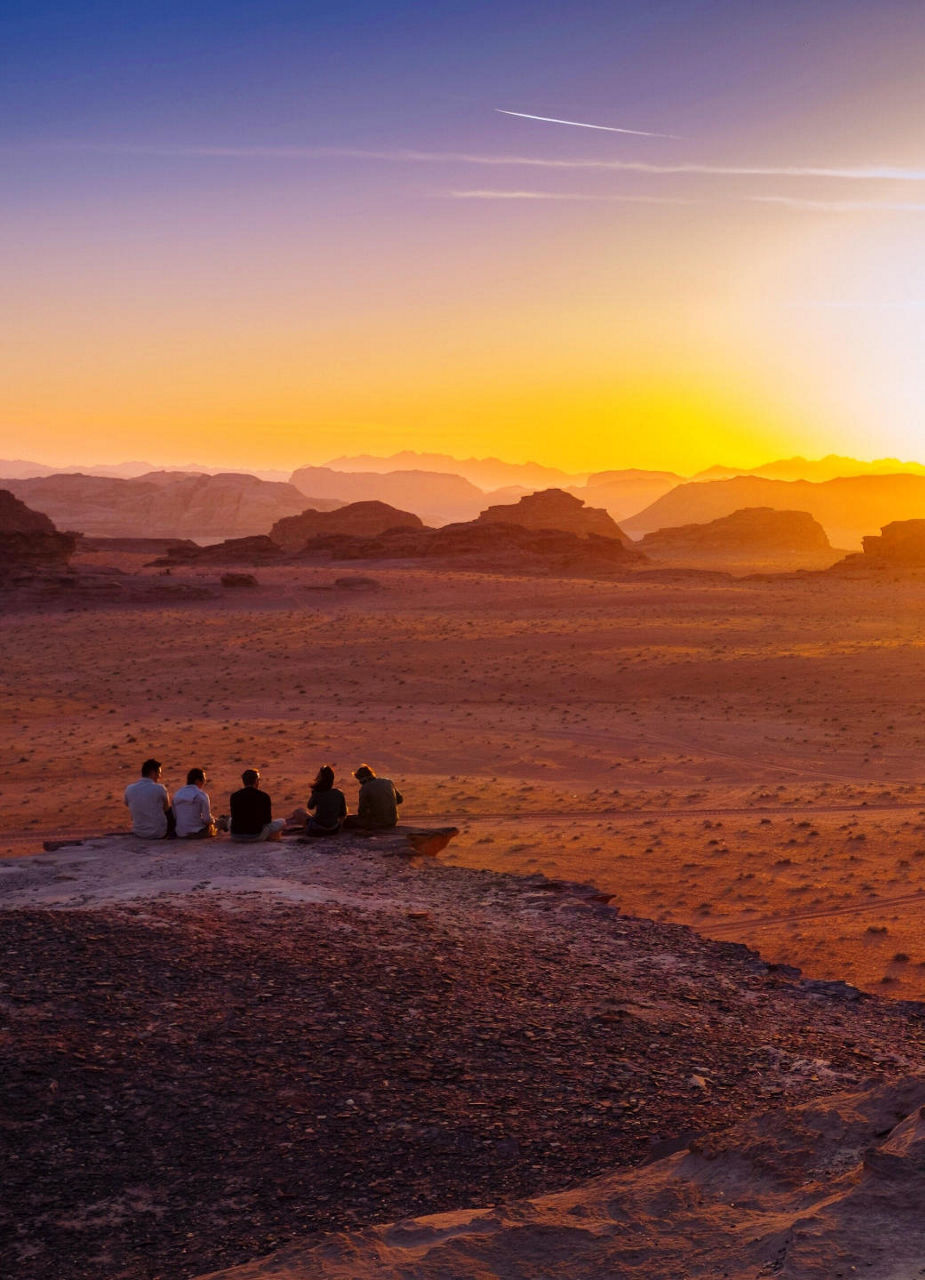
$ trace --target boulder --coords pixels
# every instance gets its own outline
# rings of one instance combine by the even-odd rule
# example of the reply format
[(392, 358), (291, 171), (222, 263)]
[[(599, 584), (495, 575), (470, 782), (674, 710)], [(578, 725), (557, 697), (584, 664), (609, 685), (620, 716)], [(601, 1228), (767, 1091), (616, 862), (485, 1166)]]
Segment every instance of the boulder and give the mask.
[(435, 856), (444, 849), (455, 836), (459, 834), (459, 829), (455, 827), (446, 827), (434, 829), (409, 831), (406, 838), (413, 852), (418, 855)]

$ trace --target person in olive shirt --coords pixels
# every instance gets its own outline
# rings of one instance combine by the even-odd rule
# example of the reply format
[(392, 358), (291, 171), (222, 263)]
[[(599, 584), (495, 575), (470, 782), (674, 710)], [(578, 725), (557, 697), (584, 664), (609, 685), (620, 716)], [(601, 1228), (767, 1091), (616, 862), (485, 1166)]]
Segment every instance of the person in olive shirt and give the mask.
[(354, 776), (360, 784), (356, 819), (346, 825), (369, 829), (388, 829), (396, 826), (398, 817), (397, 806), (403, 803), (403, 798), (390, 779), (377, 776), (368, 765), (364, 764), (355, 769)]
[(232, 841), (257, 842), (280, 838), (280, 833), (285, 824), (285, 819), (272, 819), (271, 802), (269, 795), (257, 787), (261, 777), (255, 769), (246, 769), (242, 775), (243, 788), (233, 793), (230, 798), (230, 833)]

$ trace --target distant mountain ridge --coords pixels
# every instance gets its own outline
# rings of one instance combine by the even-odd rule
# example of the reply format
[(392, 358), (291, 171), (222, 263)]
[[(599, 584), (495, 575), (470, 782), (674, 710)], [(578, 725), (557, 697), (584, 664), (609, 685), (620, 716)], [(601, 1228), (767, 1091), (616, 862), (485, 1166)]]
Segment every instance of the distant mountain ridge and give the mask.
[[(188, 485), (193, 477), (217, 494), (225, 476), (237, 475), (239, 488), (249, 480), (270, 485), (294, 486), (306, 499), (257, 518), (242, 513), (223, 525), (214, 511), (203, 528), (194, 528), (176, 507), (172, 524), (158, 517), (158, 535), (207, 539), (252, 535), (308, 506), (329, 509), (355, 502), (374, 501), (416, 514), (431, 527), (474, 519), (490, 504), (510, 503), (530, 493), (556, 488), (604, 511), (634, 537), (671, 525), (706, 523), (748, 506), (809, 511), (825, 528), (834, 544), (848, 549), (892, 520), (925, 516), (915, 488), (902, 489), (902, 481), (925, 481), (925, 464), (883, 458), (868, 462), (834, 454), (815, 460), (797, 457), (772, 461), (749, 471), (716, 465), (690, 478), (669, 470), (617, 468), (588, 473), (573, 473), (531, 462), (512, 463), (492, 457), (458, 460), (448, 454), (405, 451), (387, 456), (366, 455), (344, 456), (325, 466), (303, 466), (292, 472), (252, 471), (217, 472), (210, 468), (152, 468), (150, 463), (135, 461), (76, 470), (17, 460), (0, 463), (0, 481), (15, 491), (20, 483), (66, 477), (145, 483), (163, 488), (169, 478)], [(143, 500), (134, 512), (118, 499), (107, 517), (89, 489), (77, 506), (42, 507), (51, 497), (26, 497), (64, 526), (99, 536), (154, 536), (147, 523), (149, 507)], [(865, 481), (887, 483), (888, 491), (869, 488), (826, 495), (821, 485)], [(267, 490), (260, 502), (250, 489), (247, 506), (272, 505)], [(810, 489), (776, 490), (772, 486), (808, 484)], [(723, 484), (739, 487), (727, 490), (713, 488)], [(237, 498), (225, 495), (233, 509)]]
[(343, 504), (364, 501), (379, 501), (404, 511), (411, 511), (431, 526), (473, 519), (485, 506), (485, 492), (458, 474), (417, 470), (398, 470), (386, 473), (338, 471), (329, 467), (306, 466), (293, 472), (290, 483), (307, 495), (339, 500)]
[(755, 476), (740, 476), (727, 480), (695, 481), (680, 485), (637, 514), (620, 522), (625, 531), (636, 538), (672, 526), (707, 523), (746, 507), (770, 507), (775, 509), (808, 512), (823, 526), (833, 546), (850, 550), (860, 546), (863, 537), (878, 533), (882, 527), (896, 520), (925, 518), (925, 475), (911, 474), (845, 476), (823, 482), (774, 480)]
[(485, 491), (513, 486), (521, 486), (528, 489), (541, 489), (581, 484), (587, 480), (587, 473), (568, 473), (561, 469), (532, 462), (512, 463), (494, 457), (458, 459), (450, 455), (441, 453), (420, 453), (406, 450), (387, 456), (366, 455), (346, 456), (334, 459), (325, 464), (328, 468), (344, 472), (368, 472), (423, 471), (458, 475)]
[(819, 482), (840, 478), (867, 475), (913, 474), (925, 475), (925, 464), (913, 461), (903, 461), (893, 458), (882, 458), (867, 462), (845, 456), (831, 454), (815, 460), (809, 460), (800, 456), (773, 461), (752, 469), (738, 469), (717, 465), (695, 474), (692, 479), (696, 481), (726, 479), (742, 476), (752, 476), (770, 479), (787, 480), (805, 480)]
[[(283, 516), (299, 514), (312, 503), (291, 484), (261, 480), (249, 474), (230, 473), (214, 475), (156, 472), (134, 479), (67, 474), (0, 482), (24, 503), (50, 517), (58, 527), (94, 536), (220, 539), (261, 533)], [(337, 506), (320, 500), (320, 506)]]

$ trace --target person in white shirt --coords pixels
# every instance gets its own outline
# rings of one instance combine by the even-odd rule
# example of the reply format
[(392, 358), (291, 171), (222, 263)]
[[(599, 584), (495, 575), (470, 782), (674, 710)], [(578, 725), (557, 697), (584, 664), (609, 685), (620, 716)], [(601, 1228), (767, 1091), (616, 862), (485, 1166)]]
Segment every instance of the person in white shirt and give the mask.
[(205, 791), (206, 776), (201, 768), (193, 768), (188, 771), (186, 785), (178, 790), (173, 796), (173, 806), (176, 817), (176, 833), (178, 837), (192, 839), (213, 837), (218, 830), (211, 814), (210, 798)]
[(124, 802), (130, 810), (133, 834), (144, 839), (160, 839), (173, 836), (175, 823), (168, 792), (161, 782), (162, 767), (160, 762), (152, 758), (142, 763), (140, 780), (125, 787)]

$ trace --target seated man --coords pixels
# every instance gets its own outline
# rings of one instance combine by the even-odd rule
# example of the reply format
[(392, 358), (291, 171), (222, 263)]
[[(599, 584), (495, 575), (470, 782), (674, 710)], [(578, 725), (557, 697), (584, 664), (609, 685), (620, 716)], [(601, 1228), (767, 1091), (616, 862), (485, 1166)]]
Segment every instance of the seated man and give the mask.
[(243, 788), (233, 793), (230, 798), (230, 833), (233, 841), (257, 842), (280, 838), (280, 833), (285, 824), (285, 819), (272, 819), (270, 796), (257, 787), (261, 777), (255, 769), (246, 769), (242, 775)]
[(190, 839), (208, 838), (216, 834), (217, 828), (210, 811), (210, 797), (203, 791), (206, 780), (204, 772), (200, 767), (188, 770), (186, 785), (176, 792), (173, 799), (173, 806), (176, 819), (176, 833), (178, 837)]
[(160, 839), (174, 835), (175, 821), (167, 789), (161, 784), (162, 766), (156, 759), (150, 758), (142, 763), (140, 779), (126, 787), (123, 799), (131, 814), (133, 834), (144, 839)]
[(403, 798), (390, 779), (376, 776), (373, 770), (364, 763), (353, 773), (360, 785), (357, 814), (354, 820), (348, 819), (345, 825), (368, 829), (389, 829), (396, 826), (398, 817), (397, 806), (403, 803)]

